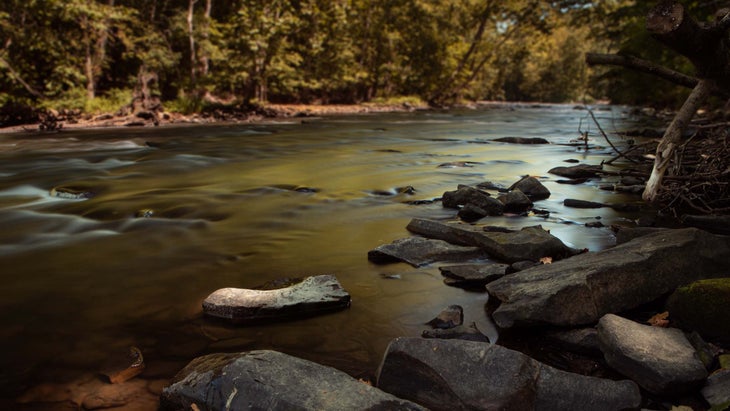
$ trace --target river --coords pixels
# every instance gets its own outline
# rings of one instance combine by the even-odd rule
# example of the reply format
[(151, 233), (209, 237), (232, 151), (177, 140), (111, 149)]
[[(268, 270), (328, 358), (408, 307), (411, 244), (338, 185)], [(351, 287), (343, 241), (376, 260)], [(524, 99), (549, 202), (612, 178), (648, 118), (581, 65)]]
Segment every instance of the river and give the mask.
[[(608, 209), (586, 210), (564, 208), (565, 197), (614, 203), (638, 199), (600, 190), (598, 180), (579, 185), (561, 185), (546, 171), (570, 158), (595, 165), (613, 155), (585, 112), (565, 105), (511, 106), (469, 110), (356, 115), (259, 124), (64, 131), (58, 134), (0, 134), (0, 337), (2, 397), (11, 398), (39, 383), (73, 381), (78, 375), (98, 371), (102, 363), (131, 345), (141, 348), (148, 366), (140, 378), (169, 378), (194, 357), (211, 352), (274, 349), (336, 367), (358, 377), (372, 377), (389, 341), (396, 336), (419, 336), (425, 323), (451, 303), (465, 306), (466, 320), (488, 323), (483, 309), (488, 295), (445, 286), (436, 264), (418, 270), (404, 264), (380, 266), (367, 262), (367, 250), (409, 235), (404, 228), (411, 218), (452, 218), (456, 212), (441, 207), (440, 203), (413, 205), (408, 201), (433, 199), (461, 184), (475, 184), (487, 180), (508, 186), (526, 174), (540, 176), (553, 195), (535, 206), (550, 211), (550, 217), (491, 217), (481, 221), (513, 228), (541, 224), (570, 246), (597, 251), (613, 244), (614, 238), (609, 228), (588, 228), (583, 225), (599, 216), (604, 224), (627, 223), (638, 216)], [(250, 288), (280, 277), (335, 274), (353, 299), (349, 310), (305, 320), (249, 327), (232, 327), (202, 318), (201, 300), (220, 287)], [(595, 111), (604, 128), (611, 131), (635, 127), (637, 122), (624, 107), (607, 106)], [(553, 144), (528, 146), (488, 142), (503, 136), (545, 137)], [(90, 193), (89, 198), (74, 199), (50, 196), (53, 187), (67, 187)], [(572, 144), (580, 128), (591, 131), (589, 151)], [(469, 162), (470, 167), (439, 167), (450, 162)], [(415, 188), (414, 194), (396, 193), (404, 185)]]

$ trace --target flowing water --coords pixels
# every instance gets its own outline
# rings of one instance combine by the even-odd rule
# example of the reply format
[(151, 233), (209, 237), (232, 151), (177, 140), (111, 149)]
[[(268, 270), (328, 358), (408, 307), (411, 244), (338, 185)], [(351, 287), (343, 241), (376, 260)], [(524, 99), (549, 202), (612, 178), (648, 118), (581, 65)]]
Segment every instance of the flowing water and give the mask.
[[(562, 207), (565, 197), (615, 203), (638, 199), (599, 190), (597, 180), (579, 186), (558, 184), (546, 171), (570, 158), (597, 165), (612, 155), (603, 138), (591, 132), (588, 151), (571, 143), (582, 130), (595, 130), (583, 111), (567, 106), (510, 107), (492, 109), (341, 116), (287, 123), (71, 131), (39, 135), (24, 134), (0, 135), (0, 379), (4, 397), (12, 397), (38, 383), (71, 381), (82, 373), (96, 372), (109, 357), (131, 345), (141, 348), (148, 366), (141, 378), (169, 378), (191, 359), (205, 353), (270, 348), (340, 368), (355, 376), (373, 376), (388, 342), (396, 336), (419, 336), (425, 323), (450, 304), (464, 305), (467, 322), (476, 321), (495, 338), (483, 309), (488, 295), (445, 286), (436, 264), (418, 270), (404, 264), (378, 266), (367, 261), (367, 250), (409, 235), (405, 227), (412, 217), (452, 219), (456, 211), (441, 208), (440, 203), (413, 205), (408, 201), (433, 199), (461, 184), (474, 184), (488, 180), (508, 186), (526, 174), (540, 176), (553, 195), (535, 206), (550, 211), (550, 217), (490, 217), (480, 222), (517, 228), (540, 223), (570, 246), (598, 251), (614, 243), (609, 228), (587, 228), (583, 225), (599, 216), (606, 226), (638, 217), (609, 209), (581, 210)], [(201, 302), (211, 292), (222, 287), (252, 288), (275, 278), (334, 273), (352, 297), (351, 309), (301, 321), (234, 328), (202, 317)], [(619, 106), (596, 111), (604, 128), (611, 131), (634, 127), (636, 122)], [(487, 142), (502, 136), (545, 137), (553, 144), (529, 146)], [(77, 199), (50, 195), (55, 186), (90, 194)], [(438, 167), (451, 162), (465, 162), (472, 167)], [(397, 187), (413, 186), (415, 193), (399, 193)]]

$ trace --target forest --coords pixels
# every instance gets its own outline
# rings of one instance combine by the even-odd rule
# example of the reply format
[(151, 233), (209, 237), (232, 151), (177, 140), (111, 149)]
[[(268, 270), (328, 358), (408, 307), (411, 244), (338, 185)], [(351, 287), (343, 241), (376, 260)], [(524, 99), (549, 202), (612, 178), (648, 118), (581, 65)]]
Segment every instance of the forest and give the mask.
[[(585, 67), (585, 52), (616, 53), (636, 56), (691, 74), (692, 67), (683, 57), (660, 45), (645, 32), (645, 14), (654, 2), (619, 0), (585, 1), (499, 0), (228, 0), (4, 0), (0, 5), (0, 122), (11, 123), (38, 109), (66, 109), (89, 113), (113, 112), (136, 101), (184, 113), (199, 112), (212, 103), (245, 106), (269, 102), (318, 104), (408, 101), (414, 99), (436, 107), (477, 100), (568, 102), (607, 99), (611, 102), (676, 106), (689, 91), (618, 67)], [(722, 5), (718, 1), (682, 2), (697, 19), (709, 19)]]

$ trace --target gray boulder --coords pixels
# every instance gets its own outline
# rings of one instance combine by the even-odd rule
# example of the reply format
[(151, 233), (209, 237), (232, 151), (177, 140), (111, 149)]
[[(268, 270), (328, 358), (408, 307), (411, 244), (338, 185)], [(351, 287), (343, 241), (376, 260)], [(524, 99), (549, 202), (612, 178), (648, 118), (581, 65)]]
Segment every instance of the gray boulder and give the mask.
[(487, 257), (486, 254), (482, 249), (472, 246), (461, 246), (452, 244), (448, 242), (436, 239), (430, 239), (419, 237), (409, 237), (396, 240), (389, 244), (381, 245), (368, 252), (368, 259), (372, 262), (382, 264), (382, 263), (405, 262), (416, 267), (422, 266), (439, 261), (460, 261)]
[(662, 231), (668, 230), (668, 228), (648, 227), (620, 227), (616, 233), (616, 244), (622, 244), (630, 241), (636, 238)]
[(462, 307), (458, 305), (451, 305), (440, 312), (438, 316), (426, 323), (436, 329), (450, 329), (462, 325), (463, 323), (464, 316)]
[(600, 349), (597, 330), (594, 328), (580, 328), (576, 329), (551, 331), (546, 334), (546, 338), (551, 341), (558, 344), (565, 350), (582, 354), (591, 355), (600, 355), (603, 353)]
[(463, 224), (453, 224), (423, 219), (413, 219), (407, 226), (407, 230), (425, 237), (443, 240), (455, 244), (475, 246), (484, 250), (494, 259), (510, 263), (527, 260), (537, 261), (543, 257), (549, 256), (557, 260), (577, 254), (579, 251), (566, 246), (562, 241), (540, 227), (527, 227), (515, 232), (486, 232), (475, 227)]
[(452, 339), (456, 339), (486, 343), (490, 342), (488, 337), (481, 332), (476, 326), (476, 324), (472, 322), (469, 326), (461, 325), (452, 328), (442, 329), (425, 330), (421, 333), (423, 338)]
[(208, 296), (203, 303), (203, 312), (208, 315), (236, 322), (260, 322), (266, 320), (283, 319), (314, 315), (344, 309), (350, 306), (351, 297), (343, 288), (334, 275), (320, 275), (306, 278), (300, 282), (287, 287), (271, 290), (262, 290), (231, 288), (225, 288), (217, 290)]
[(695, 350), (679, 329), (655, 327), (639, 324), (612, 314), (606, 314), (599, 322), (597, 327), (600, 346), (608, 365), (636, 382), (648, 391), (657, 394), (675, 394), (689, 391), (699, 386), (707, 377), (707, 372)]
[(525, 211), (529, 209), (533, 206), (533, 203), (528, 196), (524, 194), (521, 190), (517, 189), (509, 192), (498, 197), (498, 200), (504, 204), (504, 212), (520, 213)]
[(490, 215), (489, 211), (488, 211), (468, 202), (457, 212), (457, 216), (462, 220), (466, 222), (474, 222), (480, 219)]
[(541, 265), (512, 274), (490, 283), (486, 287), (490, 295), (500, 300), (501, 304), (492, 315), (498, 326), (505, 328), (517, 325), (546, 324), (561, 326), (572, 326), (594, 324), (605, 314), (624, 311), (652, 301), (680, 286), (702, 278), (723, 276), (727, 271), (727, 262), (730, 258), (730, 239), (714, 235), (692, 228), (653, 233), (598, 253), (587, 253), (547, 265)]
[(730, 215), (717, 216), (701, 215), (684, 215), (682, 218), (682, 222), (686, 225), (706, 230), (717, 234), (730, 235)]
[(162, 390), (160, 410), (239, 410), (250, 409), (287, 411), (292, 410), (424, 410), (421, 406), (395, 397), (369, 385), (356, 380), (345, 373), (335, 369), (277, 352), (263, 350), (244, 353), (212, 354), (194, 359), (180, 372), (176, 375), (169, 386)]
[(433, 410), (496, 410), (500, 409), (519, 410), (612, 410), (637, 407), (641, 400), (638, 387), (632, 381), (612, 381), (560, 371), (539, 362), (519, 352), (499, 346), (470, 341), (408, 338), (397, 338), (390, 343), (378, 373), (378, 387), (399, 397), (409, 399)]
[(467, 264), (439, 267), (441, 274), (445, 277), (444, 282), (448, 285), (469, 288), (480, 288), (483, 292), (483, 287), (488, 283), (496, 280), (506, 275), (510, 266), (505, 264), (488, 263), (484, 264), (477, 263), (473, 264)]
[[(730, 342), (730, 277), (700, 280), (679, 288), (672, 293), (667, 301), (666, 308), (671, 314), (672, 321), (680, 328), (687, 330), (694, 330), (704, 337), (723, 341)], [(726, 272), (730, 274), (730, 266)]]
[(708, 377), (706, 385), (702, 388), (701, 392), (706, 401), (712, 406), (717, 408), (712, 409), (725, 409), (730, 408), (730, 369), (723, 369), (714, 373)]
[(485, 215), (501, 215), (505, 206), (499, 201), (486, 192), (473, 187), (461, 185), (456, 191), (448, 191), (443, 194), (442, 199), (443, 206), (449, 208), (458, 208), (468, 204), (482, 210), (488, 214)]
[(551, 193), (539, 180), (531, 176), (525, 176), (510, 187), (509, 188), (510, 191), (519, 190), (522, 192), (533, 201), (543, 200), (549, 197)]

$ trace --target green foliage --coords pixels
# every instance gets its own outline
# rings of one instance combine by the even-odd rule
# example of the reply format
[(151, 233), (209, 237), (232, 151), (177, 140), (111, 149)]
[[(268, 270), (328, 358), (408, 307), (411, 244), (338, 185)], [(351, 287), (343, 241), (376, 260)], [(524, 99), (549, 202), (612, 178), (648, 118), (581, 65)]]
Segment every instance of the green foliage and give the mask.
[(427, 107), (427, 102), (420, 97), (413, 95), (409, 95), (411, 96), (406, 96), (380, 97), (373, 99), (372, 103), (377, 105), (396, 106)]
[(84, 106), (84, 111), (91, 114), (114, 113), (118, 111), (123, 107), (128, 105), (132, 102), (133, 93), (131, 89), (111, 89), (101, 96), (86, 100)]
[[(660, 93), (654, 79), (619, 68), (586, 68), (582, 61), (585, 51), (628, 53), (688, 72), (691, 67), (681, 58), (659, 46), (644, 32), (644, 17), (651, 3), (626, 0), (587, 1), (497, 0), (234, 0), (4, 0), (0, 5), (0, 102), (29, 101), (37, 105), (80, 109), (91, 112), (112, 111), (115, 105), (161, 96), (167, 107), (190, 113), (204, 108), (203, 94), (235, 96), (241, 101), (349, 103), (374, 101), (390, 102), (402, 95), (439, 105), (466, 100), (491, 99), (567, 101), (606, 97), (618, 102), (642, 103), (649, 99), (675, 105), (686, 91), (662, 84)], [(687, 1), (692, 14), (702, 20), (710, 17), (717, 6), (712, 1)]]
[(67, 90), (57, 97), (41, 100), (38, 105), (42, 108), (59, 110), (63, 109), (68, 110), (75, 110), (90, 114), (114, 113), (120, 110), (121, 108), (130, 104), (132, 100), (132, 89), (112, 89), (108, 91), (103, 95), (90, 99), (87, 94), (86, 89), (78, 87)]
[(181, 94), (174, 100), (169, 101), (164, 104), (167, 111), (185, 114), (190, 114), (202, 112), (206, 105), (204, 99), (197, 95), (189, 95)]

